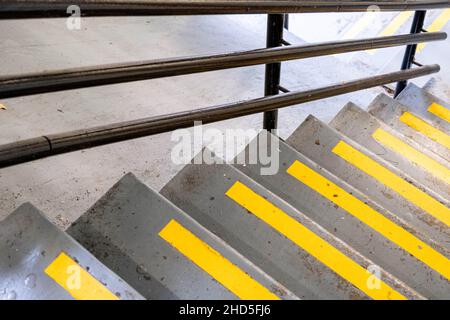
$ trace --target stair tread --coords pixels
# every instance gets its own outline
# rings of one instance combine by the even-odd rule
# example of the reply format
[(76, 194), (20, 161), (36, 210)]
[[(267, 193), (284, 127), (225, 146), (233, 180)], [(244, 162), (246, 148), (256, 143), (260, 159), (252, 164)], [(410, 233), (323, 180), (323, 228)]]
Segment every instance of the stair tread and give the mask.
[(450, 199), (450, 163), (446, 160), (418, 144), (407, 137), (396, 131), (353, 103), (348, 103), (335, 117), (330, 123), (330, 126), (391, 164), (417, 181), (419, 181), (427, 188), (439, 194), (446, 199)]
[(427, 81), (428, 82), (424, 85), (423, 89), (430, 94), (443, 100), (443, 101), (450, 102), (450, 86), (446, 83), (445, 82), (434, 77)]
[[(444, 221), (448, 218), (440, 209), (449, 210), (442, 203), (425, 193), (410, 181), (403, 178), (398, 171), (378, 157), (312, 116), (309, 116), (305, 121), (286, 141), (296, 150), (364, 194), (373, 201), (391, 212), (429, 238), (436, 242), (448, 251), (450, 247), (449, 237), (450, 233), (448, 226)], [(344, 159), (344, 155), (339, 155), (332, 151), (338, 146), (347, 146), (347, 149), (357, 150), (359, 155), (366, 157), (361, 164), (356, 162), (362, 157), (351, 159), (352, 155)], [(366, 165), (367, 162), (381, 164), (381, 167), (370, 167), (371, 176), (356, 166)], [(395, 179), (395, 186), (387, 186), (393, 179)], [(390, 174), (386, 176), (385, 168), (389, 169)], [(425, 202), (426, 206), (421, 202), (422, 198), (426, 198)], [(428, 208), (431, 201), (433, 208)]]
[(450, 159), (450, 149), (416, 130), (406, 124), (400, 120), (400, 116), (408, 109), (398, 101), (384, 94), (381, 94), (375, 98), (368, 108), (368, 112), (400, 133), (432, 151), (445, 159)]
[[(245, 295), (244, 289), (235, 288), (215, 274), (209, 273), (211, 266), (201, 264), (207, 262), (195, 260), (194, 255), (208, 247), (192, 240), (192, 235), (214, 250), (231, 263), (234, 267), (221, 262), (221, 265), (229, 267), (225, 273), (238, 268), (248, 287), (256, 282), (260, 287), (251, 292), (254, 299), (261, 297), (260, 293), (286, 299), (296, 299), (294, 295), (262, 272), (220, 240), (197, 223), (159, 194), (141, 182), (132, 173), (124, 177), (86, 213), (82, 216), (69, 228), (68, 232), (103, 262), (133, 286), (147, 299), (236, 299)], [(175, 241), (190, 241), (191, 247), (200, 250), (195, 253), (186, 252), (181, 243)], [(166, 236), (164, 232), (173, 226), (173, 222), (183, 228), (174, 228), (170, 236)], [(172, 238), (174, 232), (176, 239)]]
[[(299, 240), (290, 237), (290, 231), (282, 228), (290, 228), (296, 234), (300, 224), (312, 232), (311, 237), (322, 243), (323, 240), (350, 258), (352, 263), (367, 267), (368, 260), (277, 196), (232, 166), (225, 164), (199, 164), (188, 165), (181, 171), (162, 189), (161, 193), (210, 230), (242, 253), (251, 261), (303, 299), (368, 299), (367, 295), (348, 278), (341, 276), (335, 266), (329, 265)], [(408, 291), (399, 283), (388, 279), (396, 289), (411, 298), (418, 298), (417, 294)], [(277, 226), (275, 222), (264, 216), (267, 210), (277, 213), (276, 221), (285, 221), (284, 226)], [(253, 198), (237, 199), (240, 195), (231, 190), (244, 190)], [(247, 202), (267, 209), (258, 213), (258, 208), (245, 206)]]
[[(428, 242), (428, 237), (418, 232), (408, 224), (370, 200), (360, 192), (301, 154), (280, 140), (279, 146), (274, 149), (279, 150), (280, 171), (273, 175), (261, 175), (262, 164), (246, 156), (246, 163), (238, 162), (237, 168), (288, 202), (311, 219), (386, 271), (399, 279), (408, 286), (428, 298), (433, 297), (449, 296), (450, 283), (441, 280), (441, 274), (433, 270), (427, 263), (435, 267), (434, 261), (423, 257), (419, 260), (410, 254), (420, 257), (420, 252), (411, 249), (411, 242), (424, 246)], [(248, 154), (250, 150), (259, 150), (261, 144), (264, 149), (264, 143), (267, 133), (263, 131), (259, 136), (248, 145), (244, 153)], [(446, 250), (440, 246), (430, 242), (430, 249), (437, 252)], [(394, 232), (409, 240), (403, 241), (396, 237), (391, 237), (390, 232)], [(270, 134), (269, 139), (279, 139)]]
[[(0, 294), (2, 298), (11, 299), (29, 300), (36, 299), (42, 300), (77, 299), (144, 299), (137, 292), (93, 256), (79, 244), (66, 234), (55, 226), (41, 214), (39, 210), (29, 204), (24, 204), (0, 223), (0, 275)], [(70, 271), (75, 275), (84, 273), (79, 269), (75, 269), (77, 264), (91, 275), (91, 280), (86, 280), (90, 276), (83, 276), (80, 289), (63, 287), (67, 279), (58, 278), (58, 273), (64, 274)], [(100, 291), (94, 292), (84, 289), (83, 284), (89, 281)], [(70, 269), (64, 269), (64, 262), (69, 264)], [(75, 277), (73, 285), (77, 285)]]
[(415, 114), (438, 129), (450, 135), (450, 120), (446, 120), (430, 112), (432, 104), (438, 104), (450, 113), (450, 104), (447, 102), (433, 95), (412, 83), (409, 83), (407, 87), (400, 93), (396, 99), (398, 101), (409, 111)]

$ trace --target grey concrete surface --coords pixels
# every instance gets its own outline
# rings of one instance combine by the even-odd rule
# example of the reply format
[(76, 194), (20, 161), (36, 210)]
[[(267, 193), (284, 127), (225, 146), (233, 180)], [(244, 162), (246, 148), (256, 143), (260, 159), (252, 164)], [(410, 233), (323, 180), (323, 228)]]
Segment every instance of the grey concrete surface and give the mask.
[[(47, 220), (39, 210), (27, 203), (21, 206), (0, 223), (0, 300), (60, 300), (73, 299), (70, 293), (44, 272), (51, 263), (63, 253), (75, 261), (98, 281), (104, 285), (117, 299), (132, 300), (142, 300), (143, 298), (140, 294), (104, 265), (78, 243)], [(73, 272), (66, 271), (73, 276)], [(72, 281), (69, 276), (67, 282)]]
[(421, 182), (425, 187), (430, 189), (439, 194), (446, 199), (450, 198), (450, 186), (446, 178), (438, 174), (434, 174), (410, 159), (404, 156), (401, 152), (388, 147), (384, 144), (373, 137), (373, 134), (380, 129), (384, 132), (410, 146), (432, 160), (446, 168), (450, 168), (449, 162), (441, 157), (394, 130), (386, 124), (378, 120), (374, 117), (354, 104), (348, 103), (329, 124), (333, 128), (385, 160), (416, 180)]
[[(308, 42), (327, 41), (342, 39), (372, 37), (379, 36), (399, 13), (381, 12), (372, 12), (370, 13), (359, 13), (307, 14), (290, 15), (290, 30), (298, 36)], [(365, 51), (336, 55), (335, 57), (340, 60), (374, 72), (384, 72), (398, 70), (401, 64), (405, 48), (401, 47), (395, 47), (393, 48), (379, 49), (371, 54)], [(450, 61), (447, 56), (450, 56), (450, 40), (432, 43), (426, 45), (416, 56), (417, 61), (423, 64), (439, 63), (442, 69), (437, 78), (446, 83), (450, 83)], [(428, 10), (425, 21), (425, 29), (429, 28), (432, 23), (440, 16), (443, 10)], [(395, 34), (402, 34), (409, 33), (412, 20), (412, 14), (396, 31)], [(425, 77), (413, 81), (422, 86), (431, 77)], [(444, 25), (441, 31), (450, 32), (450, 23), (448, 20)]]
[(436, 97), (422, 89), (413, 84), (409, 84), (407, 88), (397, 97), (397, 100), (406, 107), (412, 113), (433, 126), (437, 129), (445, 133), (450, 134), (450, 123), (443, 119), (435, 115), (428, 111), (428, 109), (432, 103), (437, 103), (446, 108), (450, 110), (450, 104), (443, 100)]
[(437, 78), (432, 78), (425, 84), (423, 88), (434, 96), (439, 98), (447, 102), (447, 104), (450, 100), (450, 83), (445, 83), (444, 81), (440, 80)]
[(253, 265), (246, 259), (183, 212), (158, 193), (144, 185), (133, 174), (128, 174), (113, 186), (91, 209), (72, 224), (68, 232), (101, 261), (124, 279), (146, 298), (152, 300), (158, 299), (169, 300), (178, 299), (221, 300), (236, 300), (240, 297), (212, 276), (164, 239), (158, 234), (171, 222), (176, 222), (221, 255), (263, 287), (266, 295), (271, 294), (281, 299), (297, 299), (294, 295)]
[[(310, 159), (336, 176), (360, 191), (373, 201), (391, 212), (423, 234), (431, 241), (438, 243), (448, 251), (450, 249), (449, 236), (450, 230), (444, 222), (431, 215), (440, 212), (434, 208), (432, 213), (418, 207), (418, 203), (413, 204), (413, 199), (407, 199), (378, 180), (362, 171), (339, 156), (332, 151), (339, 141), (343, 141), (353, 148), (366, 155), (403, 179), (409, 182), (418, 189), (431, 194), (430, 198), (437, 206), (440, 201), (448, 204), (448, 200), (434, 194), (429, 190), (424, 190), (421, 184), (415, 181), (364, 147), (359, 145), (312, 116), (311, 116), (291, 135), (287, 141), (292, 147)], [(444, 205), (439, 210), (449, 210)]]
[(443, 145), (431, 139), (399, 120), (399, 118), (404, 112), (409, 111), (408, 107), (393, 99), (383, 94), (381, 94), (369, 105), (368, 112), (379, 120), (387, 124), (395, 130), (421, 145), (423, 148), (427, 148), (441, 157), (446, 160), (450, 159), (450, 150)]
[[(302, 299), (369, 299), (368, 295), (322, 262), (311, 252), (300, 244), (295, 243), (289, 236), (258, 217), (248, 209), (227, 196), (227, 191), (237, 182), (241, 183), (278, 208), (285, 214), (308, 229), (314, 234), (342, 252), (349, 258), (364, 268), (368, 268), (373, 263), (342, 241), (324, 229), (318, 223), (283, 200), (233, 167), (228, 165), (191, 164), (182, 169), (162, 190), (162, 194), (190, 215), (209, 230), (241, 252), (251, 261), (293, 292)], [(381, 270), (384, 280), (393, 288), (411, 299), (420, 299), (420, 296), (392, 276)], [(291, 222), (290, 227), (297, 228), (299, 233), (304, 232)], [(313, 198), (312, 205), (318, 206), (317, 202)], [(201, 159), (202, 154), (198, 154), (196, 158)]]
[[(350, 195), (354, 200), (368, 206), (365, 210), (375, 210), (370, 215), (380, 215), (392, 222), (415, 238), (428, 243), (428, 237), (420, 233), (397, 216), (386, 210), (368, 198), (359, 191), (296, 151), (284, 142), (280, 142), (278, 149), (273, 151), (279, 158), (280, 166), (276, 175), (261, 175), (262, 160), (250, 161), (250, 150), (268, 149), (264, 141), (278, 138), (270, 134), (267, 138), (260, 138), (268, 133), (264, 131), (259, 134), (259, 139), (254, 139), (240, 156), (246, 159), (244, 163), (240, 162), (236, 167), (244, 173), (293, 206), (312, 220), (379, 266), (389, 274), (381, 277), (388, 280), (392, 275), (427, 298), (433, 297), (438, 298), (443, 294), (447, 294), (450, 284), (441, 280), (440, 275), (435, 273), (434, 270), (411, 255), (405, 248), (400, 246), (377, 230), (365, 222), (338, 201), (337, 203), (326, 198), (321, 188), (312, 186), (307, 183), (296, 178), (287, 171), (295, 163), (301, 163), (302, 172), (306, 171), (305, 167), (327, 180), (327, 186), (333, 184), (345, 191), (341, 194), (334, 194), (334, 199), (341, 197), (344, 192)], [(445, 248), (436, 246), (436, 250), (450, 254)], [(307, 173), (302, 173), (307, 177)]]
[[(265, 43), (266, 16), (204, 16), (200, 17), (154, 17), (98, 18), (83, 19), (81, 30), (68, 31), (64, 19), (0, 21), (0, 69), (2, 75), (70, 67), (145, 59), (213, 53), (262, 47)], [(6, 110), (0, 110), (0, 143), (6, 143), (25, 138), (97, 125), (213, 105), (262, 96), (263, 90), (264, 66), (258, 66), (216, 72), (84, 89), (3, 100)], [(54, 157), (0, 170), (0, 219), (24, 202), (30, 201), (48, 214), (51, 220), (64, 228), (81, 215), (125, 173), (132, 172), (149, 185), (158, 190), (183, 167), (171, 163), (171, 133), (154, 136)], [(374, 74), (357, 64), (344, 62), (334, 57), (326, 57), (283, 64), (282, 85), (292, 89), (306, 89)], [(349, 99), (364, 106), (383, 89), (378, 88), (293, 107), (280, 111), (280, 135), (286, 137), (311, 113), (324, 121), (329, 121)], [(262, 127), (262, 115), (256, 115), (209, 125), (215, 128), (251, 128), (258, 129)]]

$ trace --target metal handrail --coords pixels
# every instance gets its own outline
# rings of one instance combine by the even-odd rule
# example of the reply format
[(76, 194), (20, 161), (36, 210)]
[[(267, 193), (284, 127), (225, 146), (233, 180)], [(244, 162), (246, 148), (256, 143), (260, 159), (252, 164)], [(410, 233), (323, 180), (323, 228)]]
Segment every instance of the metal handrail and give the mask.
[[(406, 48), (401, 67), (401, 70), (406, 70), (411, 68), (414, 61), (417, 48), (417, 44), (409, 44)], [(411, 27), (410, 34), (420, 34), (423, 30), (424, 23), (426, 14), (426, 11), (415, 11), (414, 18)], [(401, 81), (397, 83), (395, 92), (393, 97), (397, 97), (407, 86), (407, 81)]]
[[(154, 0), (77, 0), (81, 16), (159, 15), (196, 14), (268, 13), (267, 48), (212, 56), (203, 56), (103, 66), (6, 77), (0, 78), (0, 98), (9, 97), (155, 78), (261, 64), (266, 64), (265, 97), (246, 101), (131, 121), (29, 139), (0, 146), (0, 168), (7, 166), (53, 155), (169, 131), (194, 125), (194, 121), (209, 123), (257, 113), (264, 112), (264, 129), (276, 128), (277, 109), (399, 81), (396, 94), (406, 85), (406, 80), (440, 71), (439, 65), (422, 66), (413, 60), (418, 42), (442, 40), (446, 38), (446, 33), (421, 33), (426, 9), (450, 8), (450, 0), (418, 0), (348, 1), (314, 0), (310, 1), (236, 0), (228, 1), (206, 0), (178, 0), (172, 1)], [(417, 10), (410, 35), (406, 35), (346, 41), (339, 41), (313, 45), (281, 47), (285, 14), (303, 12), (344, 12), (366, 11), (371, 5), (382, 11)], [(292, 92), (280, 94), (280, 62), (324, 55), (395, 46), (407, 44), (401, 71), (341, 83), (313, 90)], [(51, 17), (68, 17), (66, 11), (73, 1), (61, 0), (38, 1), (34, 0), (0, 0), (0, 19)], [(410, 69), (414, 62), (419, 68)]]
[(272, 14), (316, 12), (349, 12), (366, 11), (369, 7), (374, 6), (381, 11), (396, 11), (436, 9), (450, 7), (450, 0), (386, 0), (382, 1), (356, 0), (339, 1), (333, 0), (293, 0), (289, 1), (279, 0), (231, 0), (227, 1), (223, 0), (139, 0), (77, 0), (75, 4), (73, 0), (0, 0), (0, 19), (7, 19), (47, 17), (67, 17), (67, 7), (74, 4), (80, 6), (82, 16), (128, 16), (151, 15), (189, 15), (212, 14), (254, 14), (259, 13)]
[(283, 47), (268, 48), (214, 55), (207, 55), (170, 59), (144, 61), (79, 68), (27, 74), (23, 74), (0, 77), (0, 98), (8, 98), (33, 94), (50, 92), (142, 80), (181, 75), (232, 68), (315, 57), (356, 51), (406, 45), (426, 42), (443, 40), (447, 38), (447, 34), (443, 32), (431, 32), (420, 34), (411, 34), (355, 40), (337, 41), (304, 45), (294, 45)]
[(16, 142), (0, 146), (0, 168), (49, 156), (102, 145), (170, 131), (193, 126), (195, 121), (201, 121), (205, 124), (291, 106), (297, 104), (318, 100), (403, 80), (422, 76), (437, 72), (441, 69), (438, 65), (430, 65), (412, 69), (390, 73), (342, 83), (313, 90), (303, 91), (297, 91), (240, 102), (222, 105), (142, 119), (56, 134), (48, 135)]

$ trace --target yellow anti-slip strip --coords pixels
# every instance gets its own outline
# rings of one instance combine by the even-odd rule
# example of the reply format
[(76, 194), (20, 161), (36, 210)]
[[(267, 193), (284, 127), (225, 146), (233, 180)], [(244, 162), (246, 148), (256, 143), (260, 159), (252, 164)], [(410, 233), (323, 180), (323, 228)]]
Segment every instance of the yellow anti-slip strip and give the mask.
[(377, 12), (370, 12), (370, 11), (363, 14), (342, 37), (344, 39), (352, 39), (354, 38), (361, 33), (374, 22), (377, 17)]
[[(429, 32), (436, 32), (442, 30), (447, 23), (450, 19), (450, 9), (446, 9), (425, 29)], [(426, 44), (422, 43), (418, 45), (416, 54), (423, 50)]]
[(407, 200), (428, 213), (448, 226), (450, 226), (450, 209), (438, 201), (400, 177), (343, 141), (341, 141), (333, 148), (333, 152), (354, 166), (393, 190), (398, 193)]
[(374, 139), (384, 146), (408, 159), (412, 162), (423, 168), (437, 178), (442, 180), (449, 184), (450, 184), (450, 169), (412, 147), (398, 138), (389, 133), (382, 129), (378, 129), (371, 135)]
[(408, 112), (404, 112), (400, 118), (400, 121), (424, 135), (449, 149), (450, 149), (450, 136), (439, 130), (435, 128), (431, 125), (419, 118)]
[(442, 119), (448, 121), (446, 122), (450, 122), (450, 110), (441, 105), (437, 103), (432, 103), (427, 110), (429, 112)]
[[(406, 11), (399, 13), (389, 24), (378, 36), (381, 37), (390, 36), (396, 33), (401, 26), (408, 21), (409, 18), (413, 16), (413, 11)], [(367, 50), (368, 53), (373, 54), (376, 50), (377, 49), (373, 49), (371, 50)]]
[(118, 300), (118, 297), (112, 293), (102, 284), (92, 276), (76, 262), (63, 252), (45, 269), (45, 273), (68, 292), (72, 297), (78, 300)]
[(401, 227), (396, 224), (363, 202), (335, 184), (300, 162), (296, 160), (287, 170), (288, 173), (303, 183), (343, 209), (409, 253), (448, 279), (450, 279), (450, 260), (445, 257)]
[(381, 37), (394, 35), (402, 25), (407, 22), (408, 19), (412, 17), (414, 12), (412, 11), (405, 11), (400, 13), (391, 21), (391, 23), (378, 35)]
[(238, 180), (225, 194), (259, 218), (328, 267), (349, 282), (373, 299), (380, 299), (384, 300), (389, 299), (402, 300), (407, 299), (380, 279), (380, 286), (377, 288), (369, 288), (368, 283), (369, 277), (373, 276), (368, 271), (323, 239), (311, 231), (302, 224), (240, 182)]
[(169, 243), (175, 248), (226, 288), (241, 299), (252, 300), (280, 300), (278, 297), (252, 278), (238, 267), (232, 263), (211, 247), (193, 234), (176, 221), (172, 220), (160, 231), (159, 236)]

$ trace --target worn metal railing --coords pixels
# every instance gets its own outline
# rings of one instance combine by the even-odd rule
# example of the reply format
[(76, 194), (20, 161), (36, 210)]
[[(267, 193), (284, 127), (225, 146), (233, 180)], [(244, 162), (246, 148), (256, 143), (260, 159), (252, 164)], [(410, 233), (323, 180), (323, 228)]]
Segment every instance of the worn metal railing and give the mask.
[[(135, 62), (12, 76), (0, 77), (0, 98), (6, 98), (41, 93), (157, 78), (262, 64), (266, 64), (265, 97), (256, 99), (148, 118), (57, 134), (47, 135), (0, 146), (0, 168), (53, 155), (193, 126), (195, 121), (209, 123), (264, 112), (264, 128), (270, 130), (277, 126), (277, 109), (391, 83), (398, 82), (396, 96), (406, 85), (406, 80), (438, 72), (440, 68), (436, 65), (423, 66), (414, 60), (417, 43), (447, 39), (443, 32), (423, 33), (424, 9), (443, 8), (450, 7), (450, 1), (416, 1), (412, 0), (390, 1), (272, 1), (268, 0), (252, 1), (181, 0), (177, 1), (101, 0), (77, 0), (83, 16), (201, 14), (268, 13), (267, 36), (267, 48), (217, 55)], [(417, 10), (410, 34), (394, 36), (297, 46), (283, 46), (283, 30), (287, 13), (304, 12), (362, 11), (375, 4), (381, 10)], [(313, 90), (289, 92), (280, 85), (281, 62), (286, 61), (363, 50), (389, 47), (407, 45), (404, 59), (400, 71), (349, 81)], [(8, 1), (0, 0), (0, 19), (66, 16), (66, 9), (71, 1), (44, 1), (26, 0)], [(413, 63), (419, 67), (411, 69)]]
[(275, 14), (317, 12), (351, 12), (366, 11), (370, 6), (375, 6), (381, 11), (427, 10), (448, 7), (450, 4), (449, 0), (380, 0), (376, 1), (366, 0), (202, 0), (76, 0), (0, 0), (0, 18), (12, 19), (21, 18), (48, 17), (67, 17), (66, 8), (76, 3), (80, 8), (83, 16), (110, 16), (155, 15), (189, 15), (212, 14)]
[[(178, 58), (144, 61), (61, 70), (50, 71), (38, 73), (15, 75), (0, 77), (0, 99), (27, 95), (119, 83), (189, 74), (247, 66), (308, 58), (340, 53), (413, 44), (420, 42), (438, 41), (446, 39), (447, 35), (441, 31), (436, 33), (411, 34), (395, 36), (371, 38), (359, 40), (336, 41), (310, 45), (295, 45), (214, 55), (207, 55)], [(276, 88), (271, 92), (265, 92), (269, 96)]]
[[(417, 64), (415, 60), (415, 56), (417, 47), (417, 44), (411, 44), (407, 46), (401, 66), (401, 70), (406, 70), (411, 68), (413, 64)], [(426, 13), (427, 12), (422, 10), (420, 11), (416, 11), (414, 17), (412, 24), (410, 34), (418, 34), (426, 30), (423, 29)], [(403, 89), (407, 86), (407, 80), (403, 80), (398, 83), (393, 97), (397, 97)]]

